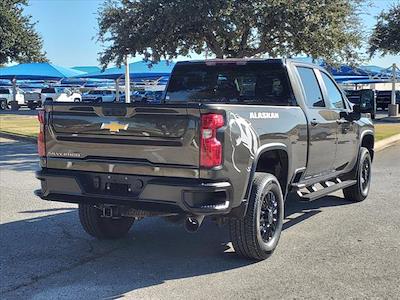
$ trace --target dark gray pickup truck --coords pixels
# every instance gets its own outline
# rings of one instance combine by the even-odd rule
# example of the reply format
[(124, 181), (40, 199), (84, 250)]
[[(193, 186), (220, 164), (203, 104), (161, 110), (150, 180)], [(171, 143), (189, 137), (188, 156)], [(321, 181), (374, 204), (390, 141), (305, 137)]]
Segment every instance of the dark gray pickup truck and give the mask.
[(374, 131), (371, 120), (361, 115), (359, 106), (350, 104), (345, 95), (326, 71), (314, 65), (288, 60), (248, 60), (240, 59), (181, 62), (176, 64), (161, 102), (157, 104), (135, 103), (46, 103), (39, 115), (41, 126), (38, 142), (41, 170), (36, 173), (42, 188), (35, 193), (44, 200), (78, 203), (80, 220), (87, 233), (101, 239), (124, 237), (134, 221), (151, 216), (161, 216), (172, 221), (182, 221), (188, 231), (197, 231), (205, 216), (212, 216), (215, 221), (229, 224), (232, 244), (236, 253), (254, 259), (263, 259), (269, 256), (277, 246), (284, 220), (284, 202), (289, 192), (297, 192), (301, 199), (310, 201), (342, 189), (348, 201), (363, 201), (369, 193), (374, 143)]

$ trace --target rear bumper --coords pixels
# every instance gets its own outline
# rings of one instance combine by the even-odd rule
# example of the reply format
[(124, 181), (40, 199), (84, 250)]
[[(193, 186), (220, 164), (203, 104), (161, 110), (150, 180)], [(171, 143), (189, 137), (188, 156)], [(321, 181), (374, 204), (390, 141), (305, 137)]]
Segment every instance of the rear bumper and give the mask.
[(36, 195), (45, 200), (74, 203), (115, 204), (129, 206), (137, 208), (169, 212), (185, 213), (199, 215), (228, 214), (232, 208), (232, 185), (228, 182), (220, 182), (196, 179), (189, 179), (115, 174), (49, 169), (43, 169), (35, 173), (37, 178), (41, 181), (41, 190), (34, 191)]

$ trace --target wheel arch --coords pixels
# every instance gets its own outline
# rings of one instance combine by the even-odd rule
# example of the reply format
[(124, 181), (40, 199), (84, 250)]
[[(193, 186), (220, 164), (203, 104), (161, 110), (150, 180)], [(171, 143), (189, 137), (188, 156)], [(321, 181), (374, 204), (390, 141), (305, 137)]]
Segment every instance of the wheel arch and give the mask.
[(362, 132), (360, 142), (360, 147), (364, 147), (368, 149), (369, 152), (371, 157), (371, 161), (373, 161), (374, 155), (374, 143), (375, 141), (373, 132), (369, 130), (365, 130), (367, 131)]
[(250, 192), (251, 186), (255, 173), (258, 172), (270, 173), (277, 177), (282, 189), (283, 195), (285, 196), (288, 190), (289, 178), (289, 157), (288, 150), (286, 145), (282, 143), (271, 143), (263, 145), (259, 148), (253, 162), (247, 185), (245, 196), (245, 199), (247, 199)]

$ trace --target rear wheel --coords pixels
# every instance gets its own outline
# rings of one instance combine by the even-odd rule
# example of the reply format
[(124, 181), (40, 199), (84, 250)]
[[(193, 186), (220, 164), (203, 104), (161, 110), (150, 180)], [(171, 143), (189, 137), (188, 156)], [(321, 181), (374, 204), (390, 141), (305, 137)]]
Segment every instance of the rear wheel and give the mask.
[(353, 171), (355, 175), (354, 178), (357, 182), (356, 184), (347, 188), (343, 189), (343, 194), (344, 192), (345, 199), (355, 202), (359, 202), (364, 200), (368, 195), (370, 187), (371, 177), (371, 166), (372, 166), (370, 153), (367, 148), (361, 147), (359, 155), (358, 163), (355, 170)]
[(244, 218), (232, 219), (229, 222), (231, 240), (236, 253), (251, 259), (261, 260), (265, 259), (271, 255), (275, 249), (278, 243), (282, 229), (284, 212), (284, 204), (282, 191), (278, 180), (274, 175), (266, 173), (256, 173), (253, 182), (247, 210), (246, 214)]
[(99, 239), (116, 239), (124, 237), (130, 229), (134, 221), (134, 218), (123, 217), (115, 219), (111, 218), (102, 217), (102, 211), (93, 205), (85, 204), (79, 204), (79, 216), (82, 226), (87, 233), (92, 236)]
[(35, 103), (30, 103), (29, 102), (28, 107), (30, 110), (35, 110), (36, 109), (38, 105)]
[(20, 106), (19, 105), (16, 101), (14, 101), (10, 102), (10, 104), (11, 110), (15, 111), (19, 110)]

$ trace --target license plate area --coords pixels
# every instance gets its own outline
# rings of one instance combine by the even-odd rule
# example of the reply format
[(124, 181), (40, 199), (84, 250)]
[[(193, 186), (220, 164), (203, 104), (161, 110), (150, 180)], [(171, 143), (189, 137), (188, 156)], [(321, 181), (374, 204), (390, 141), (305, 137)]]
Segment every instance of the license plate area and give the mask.
[(106, 182), (105, 187), (106, 187), (105, 192), (111, 194), (115, 195), (124, 196), (128, 195), (132, 193), (132, 189), (130, 185), (129, 184), (119, 183), (110, 182)]
[(86, 175), (80, 178), (80, 182), (86, 194), (103, 195), (130, 197), (137, 197), (143, 190), (146, 184), (146, 180), (142, 178), (136, 176), (124, 175), (119, 175), (111, 174), (113, 175), (101, 174), (89, 174), (91, 175)]

